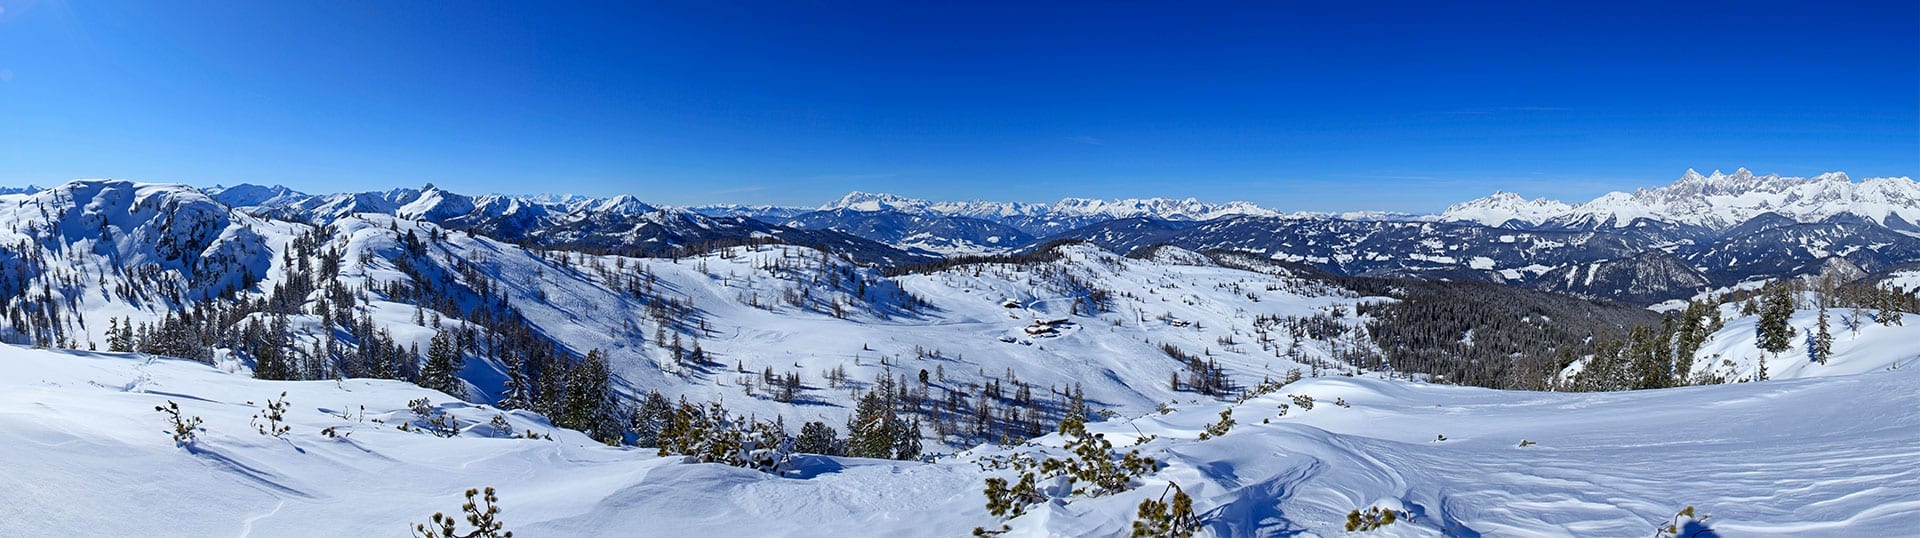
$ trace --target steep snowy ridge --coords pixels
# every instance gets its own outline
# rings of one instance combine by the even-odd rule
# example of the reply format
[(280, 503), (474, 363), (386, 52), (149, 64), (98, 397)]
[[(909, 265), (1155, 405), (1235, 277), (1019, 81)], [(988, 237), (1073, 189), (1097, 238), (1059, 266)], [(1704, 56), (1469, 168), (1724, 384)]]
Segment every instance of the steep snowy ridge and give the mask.
[(1916, 222), (1920, 217), (1920, 184), (1907, 177), (1870, 178), (1855, 182), (1842, 172), (1829, 172), (1810, 178), (1756, 175), (1742, 167), (1729, 175), (1718, 171), (1706, 176), (1690, 169), (1669, 186), (1610, 193), (1583, 204), (1571, 205), (1546, 199), (1526, 200), (1505, 191), (1454, 206), (1441, 215), (1442, 220), (1475, 222), (1495, 227), (1514, 219), (1529, 224), (1587, 228), (1628, 226), (1641, 218), (1724, 230), (1770, 212), (1805, 222), (1816, 222), (1840, 215), (1854, 215), (1882, 224)]
[[(46, 304), (58, 304), (53, 311), (111, 305), (116, 310), (163, 310), (253, 285), (268, 275), (275, 260), (273, 249), (288, 227), (235, 212), (189, 186), (86, 179), (28, 194), (0, 195), (0, 249), (0, 259), (8, 262), (0, 277), (9, 310), (47, 312)], [(30, 331), (45, 337), (81, 335), (92, 329), (83, 321), (79, 327), (24, 323), (17, 318), (1, 334), (22, 338)]]

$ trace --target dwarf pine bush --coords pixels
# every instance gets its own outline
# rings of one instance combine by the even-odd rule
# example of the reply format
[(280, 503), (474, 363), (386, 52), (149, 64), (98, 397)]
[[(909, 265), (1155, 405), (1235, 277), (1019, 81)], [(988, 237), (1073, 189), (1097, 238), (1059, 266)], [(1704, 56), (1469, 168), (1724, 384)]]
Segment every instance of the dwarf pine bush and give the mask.
[(475, 499), (476, 495), (482, 495), (482, 490), (468, 489), (465, 493), (467, 502), (462, 506), (468, 524), (473, 529), (464, 535), (457, 532), (457, 520), (441, 513), (433, 513), (428, 524), (416, 524), (413, 529), (413, 535), (418, 538), (512, 538), (513, 532), (503, 530), (503, 524), (498, 519), (499, 509), (494, 488), (486, 487), (480, 501)]
[(1357, 509), (1347, 515), (1346, 531), (1351, 532), (1366, 532), (1378, 529), (1396, 522), (1398, 518), (1397, 512), (1390, 509), (1385, 509), (1375, 506), (1363, 512)]
[(198, 432), (203, 421), (199, 416), (183, 417), (177, 402), (168, 400), (166, 405), (156, 406), (155, 410), (166, 414), (171, 428), (169, 432), (177, 446), (182, 447), (190, 446), (196, 441)]
[[(1139, 504), (1131, 535), (1136, 538), (1189, 538), (1200, 528), (1200, 521), (1193, 511), (1191, 498), (1176, 484), (1171, 483), (1158, 499), (1145, 499)], [(1169, 490), (1174, 494), (1170, 501), (1165, 497)]]
[(1229, 431), (1231, 427), (1235, 425), (1235, 421), (1232, 417), (1232, 409), (1228, 408), (1221, 412), (1219, 421), (1206, 426), (1204, 430), (1199, 436), (1199, 440), (1206, 440), (1223, 435)]
[(267, 400), (262, 410), (254, 414), (250, 422), (261, 435), (277, 438), (283, 438), (290, 430), (290, 426), (284, 422), (285, 413), (288, 407), (286, 400), (287, 393), (283, 391), (278, 399)]

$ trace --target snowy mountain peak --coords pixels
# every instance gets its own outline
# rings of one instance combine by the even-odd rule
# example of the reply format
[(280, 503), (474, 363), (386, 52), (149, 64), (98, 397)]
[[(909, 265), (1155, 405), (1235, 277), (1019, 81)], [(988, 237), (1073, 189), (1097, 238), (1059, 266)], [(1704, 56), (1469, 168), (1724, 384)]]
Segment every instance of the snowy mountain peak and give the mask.
[(1539, 224), (1564, 213), (1571, 208), (1565, 203), (1544, 198), (1529, 200), (1518, 194), (1502, 190), (1485, 197), (1451, 206), (1442, 216), (1444, 220), (1475, 222), (1490, 226), (1499, 226), (1516, 220), (1529, 224)]
[(896, 210), (914, 212), (923, 211), (931, 204), (924, 200), (909, 198), (891, 194), (853, 191), (834, 202), (821, 206), (820, 210), (849, 209), (859, 211), (871, 211)]
[(1920, 185), (1907, 178), (1870, 178), (1856, 183), (1843, 172), (1828, 172), (1809, 178), (1774, 174), (1758, 175), (1743, 166), (1729, 174), (1718, 170), (1704, 176), (1691, 168), (1667, 186), (1608, 193), (1584, 204), (1572, 205), (1545, 199), (1527, 200), (1507, 192), (1455, 205), (1441, 215), (1441, 220), (1477, 222), (1488, 225), (1500, 225), (1514, 218), (1533, 224), (1557, 223), (1568, 226), (1629, 226), (1639, 218), (1718, 229), (1729, 229), (1764, 213), (1774, 213), (1802, 222), (1820, 221), (1838, 215), (1852, 215), (1883, 223), (1892, 215), (1911, 223), (1920, 216)]

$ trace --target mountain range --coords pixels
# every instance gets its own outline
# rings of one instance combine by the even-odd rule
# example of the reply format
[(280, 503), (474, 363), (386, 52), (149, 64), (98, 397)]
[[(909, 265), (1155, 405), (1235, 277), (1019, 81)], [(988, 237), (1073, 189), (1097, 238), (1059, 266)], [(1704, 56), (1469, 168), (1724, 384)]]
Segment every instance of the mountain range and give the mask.
[(775, 242), (818, 248), (862, 265), (886, 268), (929, 263), (953, 256), (1005, 255), (1061, 240), (1085, 240), (1120, 253), (1162, 243), (1197, 251), (1237, 251), (1300, 264), (1334, 275), (1490, 281), (1556, 292), (1644, 304), (1680, 299), (1753, 281), (1833, 272), (1872, 274), (1920, 259), (1920, 185), (1905, 177), (1855, 180), (1838, 171), (1807, 178), (1755, 174), (1743, 168), (1732, 173), (1687, 171), (1668, 186), (1609, 193), (1583, 203), (1526, 198), (1508, 191), (1457, 204), (1434, 216), (1385, 213), (1287, 213), (1244, 202), (1208, 203), (1192, 199), (1065, 199), (1051, 203), (924, 200), (857, 191), (816, 208), (724, 205), (677, 207), (645, 203), (635, 196), (458, 194), (432, 185), (359, 193), (307, 194), (279, 186), (217, 186), (201, 191), (216, 202), (257, 218), (323, 224), (365, 213), (420, 221), (523, 245), (645, 256), (680, 255), (726, 245)]

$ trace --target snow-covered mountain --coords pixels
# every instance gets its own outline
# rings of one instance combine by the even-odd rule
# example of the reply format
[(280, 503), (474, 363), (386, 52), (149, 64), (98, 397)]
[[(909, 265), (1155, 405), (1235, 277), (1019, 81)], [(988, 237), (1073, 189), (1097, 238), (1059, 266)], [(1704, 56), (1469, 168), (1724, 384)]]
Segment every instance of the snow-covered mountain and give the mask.
[(1526, 200), (1515, 194), (1503, 192), (1453, 206), (1440, 216), (1443, 220), (1474, 222), (1495, 227), (1514, 221), (1529, 225), (1578, 228), (1625, 227), (1642, 218), (1721, 230), (1732, 228), (1769, 212), (1803, 222), (1816, 222), (1843, 215), (1858, 216), (1889, 227), (1909, 229), (1920, 220), (1920, 184), (1907, 177), (1869, 178), (1855, 182), (1842, 172), (1827, 172), (1810, 178), (1756, 175), (1742, 167), (1729, 175), (1718, 171), (1703, 176), (1691, 168), (1669, 186), (1610, 193), (1585, 203), (1574, 205), (1546, 199)]
[(707, 246), (771, 240), (824, 248), (866, 263), (888, 265), (919, 263), (938, 258), (938, 254), (910, 247), (898, 248), (865, 238), (830, 230), (795, 229), (740, 216), (713, 216), (693, 210), (648, 204), (629, 194), (602, 198), (573, 195), (464, 195), (427, 184), (419, 188), (401, 188), (388, 191), (310, 195), (282, 188), (244, 185), (214, 189), (213, 196), (244, 212), (269, 218), (308, 223), (327, 223), (361, 214), (375, 214), (431, 222), (452, 229), (482, 234), (493, 238), (554, 248), (587, 249), (645, 255), (660, 255)]
[(1490, 196), (1453, 205), (1441, 215), (1443, 220), (1474, 222), (1489, 226), (1504, 226), (1514, 222), (1526, 225), (1539, 225), (1569, 213), (1573, 208), (1567, 204), (1544, 198), (1529, 200), (1515, 193), (1499, 191)]
[(855, 191), (820, 207), (822, 211), (845, 209), (864, 212), (892, 211), (925, 216), (952, 216), (974, 218), (1002, 223), (1039, 237), (1049, 236), (1087, 225), (1114, 219), (1137, 218), (1176, 221), (1203, 221), (1228, 216), (1248, 215), (1275, 216), (1280, 213), (1247, 202), (1207, 203), (1190, 198), (1184, 200), (1161, 198), (1106, 200), (1086, 198), (1066, 198), (1054, 203), (1034, 203), (979, 201), (930, 201), (885, 194), (866, 193)]

